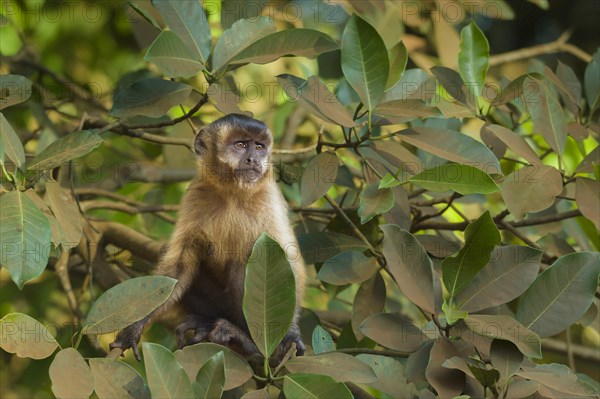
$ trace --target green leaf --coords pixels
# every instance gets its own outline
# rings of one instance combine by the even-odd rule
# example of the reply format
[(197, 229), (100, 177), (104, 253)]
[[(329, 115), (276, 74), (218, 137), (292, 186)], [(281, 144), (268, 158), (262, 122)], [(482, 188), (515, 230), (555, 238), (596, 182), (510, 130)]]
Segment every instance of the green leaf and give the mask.
[(389, 63), (386, 46), (383, 40), (372, 26), (354, 13), (347, 22), (343, 33), (341, 46), (342, 70), (345, 77), (358, 94), (362, 102), (369, 111), (373, 110), (381, 100), (388, 80), (389, 70)]
[(541, 341), (539, 336), (533, 331), (520, 323), (512, 317), (504, 315), (469, 315), (465, 322), (469, 330), (479, 335), (488, 339), (501, 339), (514, 343), (521, 352), (526, 356), (534, 358), (541, 358)]
[(366, 223), (378, 215), (388, 211), (394, 206), (394, 197), (392, 191), (389, 189), (378, 189), (379, 183), (371, 183), (366, 186), (360, 195), (360, 204), (358, 210), (358, 215), (360, 216), (362, 225)]
[(517, 320), (526, 327), (534, 331), (542, 338), (552, 336), (566, 329), (583, 315), (592, 303), (598, 284), (598, 280), (600, 273), (600, 254), (592, 252), (576, 252), (561, 257), (542, 273), (538, 277), (521, 298), (516, 315)]
[(544, 210), (550, 207), (554, 203), (556, 196), (562, 192), (563, 188), (562, 176), (558, 170), (552, 166), (544, 165), (529, 165), (513, 172), (504, 179), (501, 191), (502, 197), (512, 215), (518, 220), (525, 218), (527, 212), (536, 212)]
[(2, 144), (3, 149), (0, 153), (0, 163), (4, 164), (4, 155), (6, 155), (15, 165), (18, 168), (25, 163), (25, 155), (23, 146), (17, 134), (1, 112), (0, 113), (0, 141)]
[(205, 64), (210, 56), (212, 39), (209, 23), (201, 4), (199, 1), (158, 0), (154, 0), (153, 5), (158, 10), (169, 27), (171, 31), (175, 32), (193, 55), (198, 60)]
[(66, 348), (57, 353), (52, 362), (49, 368), (49, 375), (52, 382), (52, 392), (58, 399), (67, 398), (88, 398), (92, 393), (94, 388), (92, 374), (90, 368), (78, 351), (73, 348)]
[(340, 382), (369, 383), (376, 381), (376, 376), (370, 366), (348, 354), (336, 352), (332, 352), (314, 356), (310, 356), (296, 357), (287, 362), (285, 366), (291, 373), (309, 373), (329, 376)]
[(24, 192), (18, 191), (11, 191), (0, 195), (0, 222), (1, 252), (0, 261), (2, 265), (8, 269), (12, 279), (21, 290), (25, 283), (39, 276), (45, 269), (50, 252), (51, 228), (48, 219), (44, 214)]
[(538, 391), (543, 392), (544, 387), (550, 388), (549, 394), (543, 395), (547, 397), (553, 396), (559, 398), (570, 397), (590, 397), (597, 396), (597, 393), (588, 385), (581, 383), (575, 374), (566, 365), (553, 363), (551, 364), (544, 364), (533, 367), (523, 367), (523, 370), (516, 373), (517, 376), (536, 382), (540, 384)]
[(326, 194), (329, 189), (334, 183), (338, 174), (339, 161), (335, 152), (326, 151), (319, 154), (310, 161), (303, 172), (301, 180), (301, 199), (302, 206), (309, 206)]
[(28, 315), (20, 313), (9, 313), (0, 320), (0, 347), (7, 352), (16, 354), (19, 358), (43, 359), (49, 357), (59, 346), (51, 332), (41, 323)]
[(203, 69), (203, 63), (197, 60), (179, 37), (179, 36), (171, 31), (163, 31), (155, 40), (147, 51), (144, 59), (149, 62), (153, 63), (161, 69), (165, 76), (173, 78), (182, 77), (187, 78), (195, 75)]
[(484, 34), (473, 21), (461, 30), (461, 38), (459, 58), (458, 62), (460, 74), (474, 99), (482, 97), (483, 89), (489, 64), (489, 44)]
[(416, 68), (410, 69), (404, 71), (399, 81), (390, 88), (386, 90), (381, 101), (381, 104), (392, 101), (399, 100), (421, 100), (427, 102), (436, 94), (436, 86), (434, 78), (424, 70)]
[(275, 27), (271, 19), (265, 16), (250, 20), (242, 19), (235, 22), (230, 29), (225, 30), (219, 39), (214, 50), (212, 63), (213, 71), (219, 72), (224, 71), (232, 60), (246, 49), (250, 47), (261, 39), (275, 32)]
[(423, 188), (433, 191), (444, 192), (450, 190), (466, 195), (475, 193), (482, 194), (488, 194), (496, 192), (500, 190), (493, 179), (486, 173), (477, 168), (470, 166), (451, 163), (428, 169), (410, 178), (409, 181)]
[(28, 100), (32, 93), (32, 82), (24, 76), (8, 74), (6, 75), (0, 75), (0, 110), (16, 104), (22, 103)]
[(455, 301), (459, 308), (469, 312), (474, 312), (508, 303), (522, 294), (533, 282), (537, 277), (542, 256), (542, 251), (527, 246), (504, 246), (494, 248), (490, 258), (490, 262), (477, 274), (467, 287), (456, 296)]
[(296, 28), (273, 33), (256, 41), (244, 49), (228, 60), (228, 65), (251, 63), (260, 64), (266, 64), (276, 60), (280, 57), (290, 55), (309, 58), (314, 58), (320, 54), (338, 49), (340, 47), (327, 35), (314, 29), (308, 29)]
[(448, 324), (454, 324), (461, 320), (466, 319), (469, 313), (461, 309), (455, 303), (445, 300), (442, 305), (442, 310), (444, 314)]
[(295, 290), (295, 278), (285, 253), (278, 243), (264, 232), (255, 243), (246, 268), (246, 275), (244, 287), (243, 310), (248, 325), (253, 327), (250, 330), (252, 338), (264, 356), (268, 358), (275, 350), (287, 332), (292, 321), (296, 305)]
[(366, 243), (357, 238), (342, 234), (330, 232), (318, 232), (314, 233), (299, 234), (298, 239), (303, 258), (307, 264), (320, 263), (327, 261), (331, 257), (344, 251), (351, 251), (355, 250), (362, 251), (367, 249)]
[(286, 399), (352, 399), (353, 396), (349, 389), (341, 382), (337, 382), (332, 378), (324, 375), (302, 374), (289, 374), (284, 377), (283, 393), (284, 392)]
[(433, 284), (433, 263), (417, 239), (408, 232), (395, 225), (387, 224), (379, 227), (384, 232), (383, 247), (383, 252), (390, 272), (393, 276), (403, 294), (412, 302), (429, 314), (436, 314)]
[(403, 360), (399, 360), (398, 358), (379, 355), (364, 354), (360, 354), (355, 357), (370, 366), (376, 374), (377, 378), (375, 382), (369, 383), (369, 386), (385, 393), (392, 398), (407, 398), (414, 397), (416, 390), (413, 384), (406, 382), (407, 367), (404, 365)]
[(174, 355), (176, 360), (182, 365), (191, 381), (195, 380), (199, 370), (211, 357), (220, 352), (224, 353), (225, 369), (225, 377), (224, 390), (230, 390), (243, 384), (249, 380), (252, 376), (252, 369), (244, 358), (231, 349), (214, 343), (205, 342), (184, 347), (183, 349), (175, 351)]
[(192, 385), (183, 368), (176, 360), (172, 353), (164, 347), (158, 344), (143, 341), (142, 345), (146, 374), (150, 391), (153, 398), (170, 398), (177, 399), (194, 398), (194, 391)]
[(321, 327), (322, 326), (317, 325), (314, 329), (312, 333), (312, 340), (311, 340), (313, 352), (317, 355), (322, 354), (320, 353), (330, 352), (335, 350), (335, 345), (331, 336), (326, 330)]
[(460, 371), (444, 367), (445, 361), (459, 355), (457, 350), (452, 343), (445, 337), (440, 337), (435, 340), (430, 352), (429, 359), (426, 367), (425, 376), (427, 381), (436, 391), (440, 397), (447, 398), (453, 398), (461, 393), (465, 386), (465, 375)]
[(464, 164), (476, 167), (482, 170), (488, 174), (501, 174), (501, 169), (498, 160), (495, 156), (485, 145), (469, 136), (454, 130), (423, 127), (415, 127), (401, 131), (398, 137), (403, 141), (442, 158), (457, 163)]
[(312, 76), (307, 80), (288, 74), (282, 74), (277, 76), (279, 83), (291, 101), (297, 101), (299, 105), (303, 107), (326, 122), (347, 127), (354, 127), (354, 121), (349, 113), (337, 99), (335, 94), (331, 93), (326, 85), (320, 81), (318, 77)]
[(224, 353), (221, 351), (211, 357), (200, 369), (193, 384), (196, 399), (205, 399), (220, 398), (223, 392), (225, 378)]
[(542, 162), (537, 155), (525, 140), (525, 139), (508, 129), (502, 126), (493, 124), (488, 124), (481, 128), (489, 131), (509, 147), (512, 151), (532, 164), (541, 164)]
[(90, 358), (89, 362), (94, 382), (94, 390), (99, 399), (114, 399), (118, 398), (131, 399), (141, 399), (150, 397), (150, 393), (142, 378), (134, 368), (127, 364), (113, 359), (105, 358)]
[(386, 300), (386, 288), (385, 283), (380, 273), (375, 273), (370, 279), (362, 283), (358, 289), (354, 298), (351, 315), (351, 327), (358, 342), (364, 338), (359, 329), (361, 323), (370, 315), (383, 312)]
[(133, 2), (129, 1), (128, 4), (132, 9), (149, 23), (153, 25), (156, 29), (161, 30), (162, 30), (162, 27), (154, 17), (150, 11), (140, 6)]
[(535, 131), (541, 134), (552, 149), (559, 155), (561, 155), (565, 146), (567, 135), (567, 128), (563, 109), (555, 95), (549, 89), (543, 81), (527, 77), (523, 84), (526, 89), (523, 95), (529, 113), (533, 121), (535, 127)]
[(413, 352), (426, 340), (426, 336), (411, 321), (400, 315), (389, 313), (378, 313), (370, 316), (361, 323), (359, 330), (365, 335), (380, 344), (391, 349), (403, 352)]
[(80, 212), (76, 201), (71, 192), (67, 188), (63, 187), (57, 182), (49, 182), (45, 184), (46, 190), (46, 197), (55, 218), (50, 220), (58, 224), (61, 231), (64, 242), (71, 243), (80, 243), (85, 221)]
[(343, 285), (355, 283), (361, 283), (371, 277), (378, 268), (377, 260), (373, 257), (367, 257), (360, 251), (344, 251), (332, 257), (326, 261), (317, 274), (318, 279), (327, 283), (337, 285)]
[(71, 133), (64, 137), (60, 138), (53, 142), (32, 160), (28, 163), (27, 168), (30, 170), (49, 170), (60, 166), (69, 161), (86, 155), (100, 145), (103, 141), (101, 137), (93, 131), (84, 130)]
[(523, 355), (514, 344), (509, 341), (498, 339), (494, 339), (491, 345), (490, 352), (490, 358), (492, 366), (499, 371), (502, 381), (506, 381), (518, 371), (524, 359)]
[(379, 189), (386, 188), (392, 188), (400, 185), (401, 183), (398, 179), (389, 173), (385, 173), (387, 174), (380, 180), (378, 187)]
[(488, 262), (495, 245), (500, 245), (501, 236), (488, 210), (483, 215), (468, 225), (465, 231), (465, 243), (459, 252), (451, 257), (446, 258), (442, 263), (443, 280), (449, 294), (450, 304), (456, 295), (468, 285), (475, 276)]
[(600, 48), (598, 48), (594, 54), (591, 62), (587, 65), (584, 76), (584, 89), (589, 108), (591, 109), (596, 108), (600, 105)]
[(600, 212), (598, 204), (600, 203), (600, 183), (599, 181), (581, 177), (576, 177), (576, 193), (575, 197), (577, 205), (583, 215), (595, 225), (596, 229), (600, 230)]
[(93, 304), (82, 326), (82, 334), (104, 334), (120, 330), (131, 324), (140, 320), (149, 314), (168, 299), (177, 281), (169, 277), (155, 275), (157, 276), (146, 276), (129, 279), (111, 288), (102, 294)]
[(467, 106), (470, 110), (476, 110), (475, 98), (473, 98), (469, 89), (459, 73), (449, 68), (440, 66), (432, 67), (431, 71), (437, 79), (439, 83), (450, 96), (460, 103)]
[(120, 118), (127, 118), (135, 116), (145, 116), (156, 118), (164, 116), (170, 108), (184, 102), (191, 94), (193, 87), (185, 84), (168, 80), (151, 78), (138, 81), (122, 89), (117, 92), (113, 106), (110, 112), (111, 115)]
[(393, 47), (388, 51), (388, 56), (390, 67), (386, 88), (390, 88), (394, 86), (401, 78), (405, 70), (407, 63), (408, 59), (408, 55), (407, 50), (405, 46), (401, 40)]

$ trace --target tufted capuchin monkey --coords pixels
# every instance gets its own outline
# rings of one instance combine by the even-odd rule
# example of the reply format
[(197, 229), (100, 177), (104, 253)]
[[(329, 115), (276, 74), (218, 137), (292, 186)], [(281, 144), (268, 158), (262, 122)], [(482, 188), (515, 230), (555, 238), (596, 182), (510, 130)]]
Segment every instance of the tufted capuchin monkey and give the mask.
[[(230, 114), (215, 121), (198, 133), (193, 146), (198, 158), (198, 172), (183, 198), (174, 233), (166, 251), (159, 262), (155, 273), (178, 279), (170, 298), (152, 313), (121, 331), (109, 348), (133, 349), (136, 359), (141, 360), (137, 346), (145, 325), (178, 303), (188, 315), (176, 329), (179, 347), (205, 341), (221, 344), (230, 347), (247, 356), (260, 352), (252, 341), (242, 310), (244, 287), (245, 267), (255, 242), (264, 231), (284, 248), (295, 248), (294, 254), (288, 253), (288, 259), (294, 272), (296, 283), (296, 313), (288, 332), (275, 354), (278, 359), (284, 355), (292, 343), (296, 343), (298, 356), (305, 352), (297, 322), (304, 285), (305, 272), (298, 245), (287, 215), (287, 204), (271, 175), (270, 158), (273, 141), (272, 134), (264, 123), (243, 115)], [(191, 329), (194, 335), (186, 340), (185, 335)]]

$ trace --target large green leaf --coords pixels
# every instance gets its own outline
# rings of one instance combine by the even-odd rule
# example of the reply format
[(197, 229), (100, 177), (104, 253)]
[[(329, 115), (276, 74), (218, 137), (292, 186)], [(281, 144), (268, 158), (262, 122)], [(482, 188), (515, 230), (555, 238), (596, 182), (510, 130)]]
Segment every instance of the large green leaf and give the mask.
[(425, 71), (421, 69), (416, 68), (405, 70), (398, 82), (388, 89), (385, 92), (381, 101), (381, 104), (392, 101), (401, 100), (421, 100), (427, 102), (436, 92), (436, 88), (435, 79)]
[(165, 76), (173, 78), (180, 77), (190, 77), (201, 71), (204, 67), (202, 62), (197, 60), (191, 52), (179, 37), (179, 36), (171, 31), (163, 31), (154, 41), (148, 50), (144, 58), (145, 60), (155, 64), (162, 70)]
[(180, 350), (174, 352), (175, 359), (182, 365), (191, 381), (194, 381), (200, 369), (211, 357), (220, 352), (224, 353), (225, 367), (225, 378), (224, 389), (229, 390), (242, 385), (252, 377), (252, 370), (248, 363), (241, 356), (231, 349), (217, 344), (205, 342), (187, 346)]
[(488, 210), (483, 215), (468, 225), (465, 231), (465, 244), (458, 253), (445, 259), (442, 263), (443, 281), (449, 294), (450, 300), (451, 304), (455, 296), (468, 285), (475, 276), (488, 262), (495, 245), (499, 245), (501, 236)]
[(176, 360), (172, 353), (164, 347), (155, 343), (143, 342), (142, 345), (146, 374), (150, 391), (153, 398), (162, 398), (183, 399), (195, 397), (192, 385), (184, 369)]
[(426, 170), (410, 178), (409, 181), (414, 184), (432, 191), (442, 192), (452, 190), (464, 195), (477, 193), (482, 194), (488, 194), (496, 192), (500, 190), (493, 179), (486, 173), (479, 169), (468, 165), (463, 165), (452, 163), (434, 167)]
[[(540, 385), (538, 390), (542, 393), (548, 392), (545, 397), (565, 398), (586, 397), (598, 397), (598, 392), (590, 386), (583, 383), (567, 365), (552, 363), (538, 365), (534, 367), (524, 367), (516, 373), (517, 376), (539, 383)], [(544, 390), (544, 386), (550, 389), (548, 391)]]
[(136, 82), (118, 91), (112, 108), (110, 114), (119, 118), (127, 118), (137, 116), (145, 116), (156, 118), (166, 115), (167, 111), (174, 106), (183, 103), (191, 94), (193, 87), (186, 84), (168, 80), (148, 78)]
[(94, 390), (99, 399), (142, 399), (150, 397), (150, 393), (142, 378), (134, 368), (127, 364), (113, 359), (105, 358), (90, 358), (89, 362), (94, 382)]
[(225, 30), (219, 39), (215, 47), (212, 62), (212, 66), (213, 70), (218, 72), (226, 69), (232, 59), (261, 39), (275, 32), (275, 27), (271, 19), (265, 16), (250, 20), (242, 19), (235, 22), (230, 29)]
[(541, 341), (538, 335), (534, 332), (522, 325), (512, 317), (504, 315), (469, 315), (465, 322), (468, 329), (488, 340), (495, 339), (500, 339), (509, 341), (515, 344), (520, 351), (526, 356), (536, 358), (541, 358)]
[(315, 115), (327, 122), (347, 127), (355, 126), (351, 115), (337, 99), (336, 97), (318, 77), (312, 76), (307, 80), (288, 74), (282, 74), (277, 76), (279, 83), (288, 97), (293, 101), (297, 101), (302, 106)]
[(60, 399), (67, 398), (87, 398), (93, 393), (93, 378), (90, 368), (80, 353), (75, 348), (66, 348), (57, 353), (52, 362), (49, 368), (49, 375), (52, 382), (52, 391), (55, 396)]
[(30, 170), (47, 170), (55, 168), (71, 160), (84, 156), (100, 145), (103, 141), (101, 137), (93, 131), (84, 130), (71, 133), (64, 137), (60, 138), (53, 142), (32, 160), (28, 163), (27, 168)]
[(490, 261), (475, 277), (467, 287), (456, 296), (455, 302), (460, 309), (470, 312), (474, 312), (506, 303), (520, 296), (533, 282), (537, 276), (542, 255), (541, 251), (530, 247), (522, 246), (504, 246), (495, 248), (490, 257)]
[(223, 392), (225, 377), (224, 353), (221, 351), (209, 358), (200, 369), (193, 384), (196, 399), (205, 399), (220, 398)]
[(375, 217), (388, 211), (394, 206), (394, 197), (392, 191), (386, 188), (379, 189), (379, 183), (371, 183), (364, 188), (360, 195), (360, 201), (358, 211), (358, 215), (360, 216), (362, 225), (366, 223)]
[(338, 174), (339, 161), (335, 152), (326, 151), (319, 154), (310, 161), (302, 173), (301, 184), (301, 200), (302, 206), (309, 206), (326, 194), (329, 189), (334, 183)]
[(348, 354), (336, 352), (332, 352), (314, 356), (309, 356), (297, 357), (287, 362), (285, 366), (291, 373), (309, 373), (329, 376), (341, 382), (370, 383), (376, 381), (376, 376), (370, 366)]
[(22, 289), (25, 283), (39, 276), (45, 270), (50, 251), (51, 229), (49, 221), (45, 214), (39, 210), (32, 200), (22, 191), (11, 191), (0, 195), (0, 261), (2, 266), (6, 267), (17, 286)]
[(324, 375), (302, 374), (289, 374), (284, 377), (283, 393), (284, 392), (286, 399), (352, 399), (353, 396), (349, 389), (341, 382), (337, 382), (332, 378)]
[(598, 48), (594, 54), (592, 60), (586, 68), (584, 78), (584, 89), (588, 105), (591, 109), (596, 108), (600, 105), (600, 48)]
[(320, 269), (317, 275), (318, 279), (327, 283), (337, 285), (344, 285), (354, 283), (361, 283), (371, 277), (378, 268), (377, 260), (373, 257), (368, 257), (361, 251), (345, 251), (327, 260)]
[(544, 81), (528, 77), (523, 84), (526, 89), (523, 95), (527, 108), (535, 127), (535, 131), (541, 134), (552, 149), (558, 154), (562, 154), (566, 143), (567, 133), (567, 127), (564, 112), (558, 100), (551, 90), (549, 89)]
[(555, 167), (546, 165), (528, 165), (511, 173), (504, 180), (501, 191), (502, 197), (512, 215), (518, 220), (525, 218), (527, 212), (537, 212), (549, 208), (554, 203), (556, 196), (562, 192), (563, 188), (563, 183), (561, 174)]
[(433, 263), (421, 245), (413, 235), (397, 226), (388, 224), (380, 226), (384, 234), (383, 245), (383, 253), (387, 262), (388, 267), (403, 294), (411, 301), (429, 314), (435, 314), (435, 302), (433, 286)]
[(265, 64), (274, 61), (283, 56), (290, 55), (309, 58), (313, 58), (322, 53), (336, 50), (339, 46), (327, 35), (316, 30), (297, 28), (276, 32), (258, 40), (247, 47), (228, 60), (229, 65), (250, 63), (261, 64)]
[(474, 166), (489, 174), (501, 174), (501, 169), (498, 160), (495, 156), (485, 145), (469, 136), (460, 132), (449, 129), (442, 129), (426, 127), (415, 127), (401, 131), (398, 137), (403, 141), (435, 155), (453, 162)]
[(458, 60), (460, 73), (463, 80), (466, 84), (472, 96), (476, 99), (481, 97), (489, 64), (489, 44), (484, 34), (473, 21), (461, 30), (461, 38), (459, 58)]
[(521, 298), (516, 315), (517, 320), (526, 327), (534, 331), (542, 338), (548, 337), (556, 334), (567, 328), (576, 321), (587, 311), (593, 300), (598, 284), (598, 280), (600, 273), (600, 253), (595, 252), (578, 252), (563, 256), (555, 262), (538, 277)]
[(1, 112), (0, 113), (0, 139), (2, 152), (0, 150), (0, 163), (4, 163), (4, 154), (18, 167), (25, 163), (25, 155), (23, 146), (17, 134)]
[(341, 47), (342, 69), (345, 77), (358, 94), (362, 102), (369, 111), (373, 110), (381, 100), (387, 83), (389, 72), (389, 61), (384, 41), (373, 27), (363, 19), (354, 13), (346, 24), (343, 34)]
[(246, 274), (244, 288), (243, 311), (253, 339), (264, 356), (268, 358), (275, 350), (287, 332), (294, 316), (296, 302), (295, 293), (295, 279), (284, 250), (267, 234), (263, 233), (255, 243), (249, 260), (246, 267)]
[(210, 27), (200, 1), (158, 0), (154, 0), (153, 4), (158, 10), (169, 27), (171, 31), (175, 32), (180, 38), (197, 60), (205, 64), (210, 55), (211, 45), (212, 41)]
[(490, 352), (490, 358), (492, 366), (499, 371), (502, 381), (507, 381), (514, 373), (518, 371), (524, 359), (523, 355), (514, 344), (509, 341), (498, 339), (494, 339), (491, 345)]
[(406, 48), (402, 41), (400, 41), (393, 47), (388, 51), (388, 57), (390, 65), (388, 80), (386, 84), (386, 88), (390, 88), (397, 84), (401, 78), (405, 70), (407, 64), (408, 58), (408, 53)]
[(157, 276), (146, 276), (129, 279), (111, 288), (102, 294), (94, 303), (83, 324), (82, 334), (103, 334), (118, 331), (131, 324), (142, 319), (168, 299), (177, 281), (169, 277), (155, 275)]
[(525, 139), (508, 129), (502, 126), (493, 124), (489, 124), (482, 127), (482, 130), (488, 130), (495, 136), (505, 144), (515, 153), (525, 159), (532, 164), (541, 164), (541, 161), (537, 155), (525, 140)]
[(426, 336), (411, 321), (400, 315), (391, 313), (378, 313), (370, 316), (360, 324), (359, 329), (362, 333), (376, 342), (386, 347), (403, 352), (413, 352), (426, 340)]
[(24, 102), (29, 99), (32, 93), (32, 82), (24, 76), (8, 74), (6, 75), (0, 75), (0, 110), (1, 110), (10, 106)]
[(10, 353), (13, 353), (22, 358), (41, 359), (49, 357), (59, 346), (51, 332), (40, 322), (25, 314), (19, 313), (9, 313), (0, 320), (0, 348)]
[(298, 239), (303, 258), (307, 264), (320, 263), (324, 262), (333, 256), (345, 251), (359, 250), (361, 251), (367, 249), (367, 245), (359, 239), (354, 237), (342, 234), (330, 232), (317, 232), (313, 233), (299, 234)]

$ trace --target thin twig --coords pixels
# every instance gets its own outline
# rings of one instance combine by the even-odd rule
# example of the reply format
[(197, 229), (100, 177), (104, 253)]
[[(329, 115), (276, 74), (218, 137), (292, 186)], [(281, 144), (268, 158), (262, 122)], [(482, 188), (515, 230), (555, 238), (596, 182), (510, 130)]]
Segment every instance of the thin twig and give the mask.
[(79, 308), (71, 283), (68, 272), (69, 250), (61, 246), (61, 254), (55, 265), (55, 270), (58, 277), (61, 283), (63, 289), (66, 295), (68, 303), (72, 313), (73, 313), (79, 322), (83, 321), (84, 316)]

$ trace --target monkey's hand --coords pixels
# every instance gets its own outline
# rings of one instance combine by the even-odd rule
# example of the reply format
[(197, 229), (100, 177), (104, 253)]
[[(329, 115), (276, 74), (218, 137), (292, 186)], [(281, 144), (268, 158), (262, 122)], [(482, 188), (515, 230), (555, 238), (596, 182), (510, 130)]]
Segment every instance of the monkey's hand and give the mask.
[(305, 352), (305, 347), (300, 335), (300, 331), (298, 325), (294, 323), (284, 338), (275, 352), (273, 357), (279, 364), (290, 349), (293, 342), (296, 346), (296, 356), (303, 356)]
[(141, 320), (127, 327), (120, 332), (117, 336), (114, 342), (109, 345), (110, 349), (119, 348), (124, 351), (130, 348), (132, 349), (136, 360), (141, 361), (140, 354), (138, 348), (138, 343), (140, 340), (144, 326), (144, 320)]
[[(208, 322), (199, 316), (192, 315), (188, 315), (181, 324), (177, 326), (175, 331), (177, 336), (178, 348), (181, 349), (186, 346), (195, 344), (201, 342), (206, 341), (210, 332), (212, 331), (215, 322)], [(189, 330), (193, 331), (194, 335), (186, 341), (185, 334)]]

